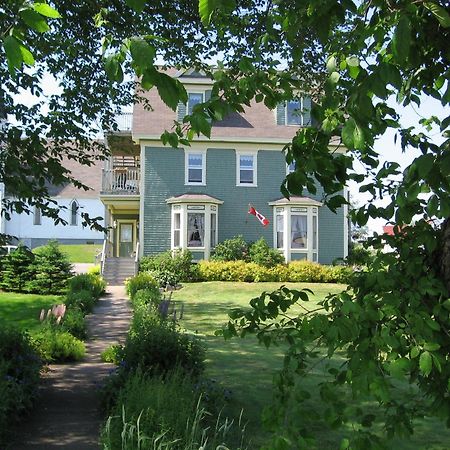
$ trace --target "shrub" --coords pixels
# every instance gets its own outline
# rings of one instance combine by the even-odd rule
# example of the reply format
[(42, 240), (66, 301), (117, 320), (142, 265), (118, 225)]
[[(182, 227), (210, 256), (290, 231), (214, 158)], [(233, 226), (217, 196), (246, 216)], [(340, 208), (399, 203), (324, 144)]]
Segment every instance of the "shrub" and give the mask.
[(288, 264), (288, 281), (295, 282), (325, 282), (325, 271), (324, 266), (320, 265), (320, 264), (308, 261), (294, 261)]
[(159, 286), (156, 280), (149, 273), (145, 272), (140, 272), (135, 276), (127, 280), (125, 285), (126, 287), (126, 291), (132, 301), (133, 301), (136, 293), (140, 290), (145, 290), (152, 291), (154, 296), (160, 295), (159, 290)]
[(77, 361), (82, 359), (85, 355), (85, 344), (80, 340), (73, 336), (69, 332), (53, 327), (45, 327), (33, 336), (37, 350), (38, 349), (41, 356), (46, 362), (54, 362)]
[(73, 308), (77, 308), (81, 310), (84, 315), (91, 312), (96, 302), (96, 298), (95, 298), (90, 290), (85, 290), (83, 289), (78, 291), (69, 292), (66, 297), (65, 304), (72, 309)]
[(100, 270), (100, 265), (96, 265), (94, 266), (89, 268), (88, 270), (88, 274), (96, 275), (100, 276), (101, 275)]
[(262, 236), (260, 239), (252, 244), (249, 249), (249, 253), (250, 261), (265, 267), (269, 268), (284, 263), (284, 256), (277, 250), (270, 247)]
[(2, 273), (0, 287), (7, 291), (12, 291), (23, 292), (27, 290), (28, 282), (34, 277), (32, 264), (34, 260), (35, 256), (28, 248), (21, 244), (16, 249), (2, 258)]
[(140, 314), (135, 314), (123, 351), (123, 359), (128, 370), (134, 370), (138, 368), (153, 374), (165, 374), (176, 367), (197, 378), (204, 370), (205, 349), (198, 339), (177, 331), (175, 323), (167, 320), (163, 320), (154, 313), (140, 311)]
[(373, 257), (372, 252), (361, 244), (353, 244), (350, 249), (349, 254), (345, 261), (348, 265), (357, 265), (362, 266), (366, 265), (370, 262)]
[(140, 262), (140, 272), (150, 272), (154, 278), (158, 281), (161, 287), (171, 286), (175, 286), (181, 281), (189, 281), (191, 273), (192, 255), (188, 250), (174, 251), (168, 251), (155, 256), (151, 256), (143, 257)]
[(158, 288), (157, 292), (155, 289), (150, 289), (142, 289), (137, 291), (134, 295), (132, 302), (134, 307), (137, 308), (141, 306), (146, 306), (150, 305), (154, 308), (157, 308), (159, 304), (161, 299), (161, 295)]
[(102, 361), (109, 363), (112, 363), (117, 365), (122, 361), (123, 357), (123, 348), (120, 344), (115, 344), (110, 346), (101, 353), (101, 357)]
[(106, 287), (106, 283), (102, 277), (95, 274), (89, 273), (87, 274), (80, 274), (73, 277), (69, 282), (69, 292), (76, 293), (83, 290), (90, 292), (92, 296), (96, 300), (102, 295)]
[(34, 348), (28, 335), (18, 330), (2, 326), (0, 329), (0, 399), (0, 446), (6, 445), (6, 434), (9, 429), (11, 424), (19, 419), (22, 414), (30, 409), (36, 396), (39, 382), (39, 376), (42, 365), (42, 361)]
[(68, 281), (72, 274), (72, 266), (67, 257), (60, 249), (56, 241), (50, 241), (47, 245), (42, 247), (36, 252), (34, 262), (32, 263), (31, 270), (35, 274), (28, 284), (28, 290), (32, 292), (37, 292), (45, 294), (61, 294), (67, 290)]
[(86, 324), (83, 312), (79, 307), (72, 307), (68, 308), (62, 320), (60, 325), (61, 329), (68, 332), (78, 339), (83, 340), (87, 339), (87, 333)]
[(242, 234), (232, 238), (224, 241), (216, 245), (213, 254), (211, 258), (214, 261), (228, 261), (243, 260), (247, 260), (248, 256), (248, 244), (244, 241)]

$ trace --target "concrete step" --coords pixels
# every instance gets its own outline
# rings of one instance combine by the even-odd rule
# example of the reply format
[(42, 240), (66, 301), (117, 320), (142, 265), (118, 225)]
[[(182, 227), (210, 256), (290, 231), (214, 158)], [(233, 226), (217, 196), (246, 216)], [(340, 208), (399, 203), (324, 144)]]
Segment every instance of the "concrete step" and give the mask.
[(135, 273), (135, 263), (134, 259), (130, 258), (107, 258), (104, 267), (103, 276), (106, 282), (110, 285), (122, 285), (126, 279), (132, 277)]

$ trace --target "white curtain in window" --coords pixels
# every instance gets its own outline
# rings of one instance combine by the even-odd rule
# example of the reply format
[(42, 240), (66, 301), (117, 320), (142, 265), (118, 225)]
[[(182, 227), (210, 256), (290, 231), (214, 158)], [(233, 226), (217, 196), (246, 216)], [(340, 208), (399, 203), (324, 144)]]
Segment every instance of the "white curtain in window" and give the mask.
[(204, 214), (200, 213), (188, 213), (188, 247), (204, 247)]
[(276, 216), (276, 222), (277, 242), (277, 248), (283, 248), (284, 244), (283, 241), (284, 241), (283, 237), (284, 231), (284, 217), (281, 213)]
[(291, 215), (291, 248), (307, 248), (307, 215)]

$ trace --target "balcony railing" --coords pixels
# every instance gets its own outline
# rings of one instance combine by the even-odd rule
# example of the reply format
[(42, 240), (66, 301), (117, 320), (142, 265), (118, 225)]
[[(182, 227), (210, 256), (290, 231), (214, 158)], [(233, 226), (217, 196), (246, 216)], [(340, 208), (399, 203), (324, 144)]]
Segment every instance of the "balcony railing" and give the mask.
[(139, 195), (140, 177), (140, 169), (135, 167), (116, 167), (112, 169), (103, 169), (102, 178), (102, 194), (127, 195)]

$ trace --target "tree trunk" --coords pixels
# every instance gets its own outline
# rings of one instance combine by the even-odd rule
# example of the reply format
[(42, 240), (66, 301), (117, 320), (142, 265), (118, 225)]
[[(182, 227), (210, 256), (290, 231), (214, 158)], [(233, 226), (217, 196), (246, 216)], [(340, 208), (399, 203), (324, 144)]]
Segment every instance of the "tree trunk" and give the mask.
[(438, 265), (439, 263), (439, 270), (443, 280), (447, 288), (448, 293), (450, 294), (450, 218), (447, 218), (443, 223), (441, 227), (441, 239), (440, 246), (438, 250), (439, 254)]

